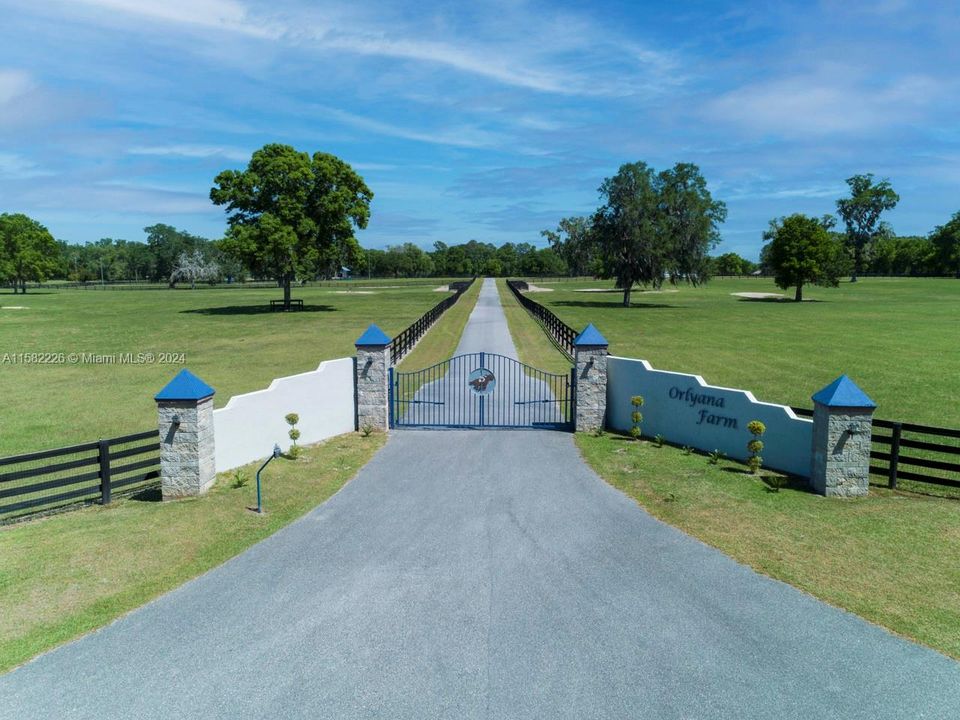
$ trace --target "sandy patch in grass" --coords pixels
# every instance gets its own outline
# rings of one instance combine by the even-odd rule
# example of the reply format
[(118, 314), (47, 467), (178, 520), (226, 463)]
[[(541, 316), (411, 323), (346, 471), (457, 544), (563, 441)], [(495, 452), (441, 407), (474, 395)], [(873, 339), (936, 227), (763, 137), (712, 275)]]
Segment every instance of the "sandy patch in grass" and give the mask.
[(729, 293), (733, 296), (742, 297), (752, 299), (782, 298), (784, 294), (778, 293), (748, 292), (739, 292), (737, 293)]
[(340, 290), (338, 291), (333, 291), (334, 294), (360, 294), (365, 295), (378, 294), (374, 291), (354, 290)]
[(358, 288), (356, 289), (369, 290), (398, 289), (405, 287), (399, 285), (393, 286), (385, 286), (379, 285), (377, 286), (358, 286)]
[(542, 287), (529, 283), (526, 292), (553, 292), (555, 288), (548, 288)]
[[(576, 292), (607, 293), (615, 293), (622, 294), (624, 290), (613, 288), (589, 288), (587, 289), (577, 289), (572, 291)], [(634, 290), (632, 294), (655, 294), (676, 293), (680, 290), (673, 288), (669, 289), (653, 290)]]
[(449, 290), (449, 286), (447, 285), (442, 285), (434, 289), (434, 292), (448, 292)]
[(28, 309), (28, 307), (26, 306), (0, 306), (0, 309), (7, 310), (19, 310)]

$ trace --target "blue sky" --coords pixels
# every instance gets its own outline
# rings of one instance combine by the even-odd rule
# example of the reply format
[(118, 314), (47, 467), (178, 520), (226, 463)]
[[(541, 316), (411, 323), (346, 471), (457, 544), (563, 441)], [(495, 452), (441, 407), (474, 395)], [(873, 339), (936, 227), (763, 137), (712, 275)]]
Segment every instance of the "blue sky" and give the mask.
[(56, 237), (77, 243), (107, 237), (141, 240), (144, 225), (165, 222), (208, 237), (223, 235), (225, 214), (207, 199), (212, 179), (221, 169), (244, 166), (252, 151), (270, 141), (334, 153), (357, 167), (375, 193), (371, 225), (358, 236), (370, 248), (411, 241), (428, 248), (436, 241), (542, 242), (538, 232), (568, 215), (588, 213), (597, 206), (597, 186), (623, 163), (642, 159), (661, 169), (682, 160), (699, 164), (715, 197), (729, 204), (721, 248), (756, 258), (768, 219), (793, 212), (830, 213), (849, 175), (867, 171), (890, 179), (903, 201), (889, 217), (897, 233), (926, 233), (960, 207), (960, 3), (888, 0), (873, 2), (522, 2), (303, 2), (291, 0), (44, 0), (38, 3), (0, 2), (0, 211), (28, 213), (48, 226)]

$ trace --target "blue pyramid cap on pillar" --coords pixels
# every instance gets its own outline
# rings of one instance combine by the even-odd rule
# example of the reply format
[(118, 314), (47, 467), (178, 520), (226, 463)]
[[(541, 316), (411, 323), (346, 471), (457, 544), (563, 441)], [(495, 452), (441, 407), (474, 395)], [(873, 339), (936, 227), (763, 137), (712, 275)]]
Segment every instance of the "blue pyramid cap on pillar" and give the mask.
[(355, 346), (380, 346), (389, 344), (392, 340), (375, 324), (371, 324), (355, 342)]
[(813, 401), (828, 407), (867, 408), (876, 408), (876, 404), (846, 375), (842, 375), (811, 397)]
[(200, 400), (215, 395), (215, 390), (187, 369), (183, 369), (155, 396), (155, 400), (182, 401)]
[(577, 336), (573, 342), (574, 346), (608, 346), (608, 342), (605, 338), (591, 322), (587, 326), (582, 333)]

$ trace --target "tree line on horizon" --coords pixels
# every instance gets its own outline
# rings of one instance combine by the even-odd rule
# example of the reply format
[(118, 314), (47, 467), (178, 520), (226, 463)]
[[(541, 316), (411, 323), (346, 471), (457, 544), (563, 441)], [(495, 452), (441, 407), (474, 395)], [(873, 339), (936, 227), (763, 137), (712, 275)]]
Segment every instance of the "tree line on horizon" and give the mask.
[(409, 242), (381, 249), (363, 249), (354, 235), (368, 223), (373, 193), (350, 165), (330, 154), (300, 152), (289, 146), (270, 143), (254, 153), (246, 170), (226, 170), (216, 177), (209, 197), (228, 212), (226, 237), (213, 241), (161, 223), (145, 227), (146, 241), (105, 238), (82, 246), (56, 240), (43, 225), (23, 214), (0, 214), (0, 282), (25, 293), (27, 283), (58, 279), (84, 283), (126, 281), (183, 283), (276, 280), (289, 300), (290, 283), (339, 277), (347, 267), (353, 277), (504, 276), (588, 276), (614, 279), (628, 306), (633, 286), (683, 282), (698, 284), (715, 275), (771, 274), (781, 287), (796, 286), (799, 300), (804, 283), (830, 285), (846, 274), (943, 275), (960, 276), (960, 213), (925, 237), (898, 237), (880, 217), (900, 200), (886, 180), (875, 182), (871, 174), (847, 179), (851, 195), (836, 202), (846, 232), (834, 231), (834, 217), (812, 218), (796, 214), (771, 221), (758, 264), (729, 252), (713, 258), (709, 253), (719, 242), (719, 225), (726, 219), (725, 203), (713, 199), (698, 166), (681, 162), (661, 172), (642, 162), (624, 164), (598, 188), (601, 204), (591, 217), (565, 217), (555, 229), (541, 232), (549, 246), (507, 242), (499, 246), (474, 240), (458, 244), (435, 243), (431, 251)]

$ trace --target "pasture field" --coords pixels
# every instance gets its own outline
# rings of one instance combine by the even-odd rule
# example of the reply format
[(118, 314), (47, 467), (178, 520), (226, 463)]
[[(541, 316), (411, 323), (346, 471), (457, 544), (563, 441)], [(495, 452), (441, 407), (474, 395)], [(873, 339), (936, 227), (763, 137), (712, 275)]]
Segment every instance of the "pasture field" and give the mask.
[[(865, 278), (856, 283), (842, 282), (839, 288), (804, 287), (804, 303), (739, 297), (732, 293), (793, 293), (779, 290), (769, 278), (715, 278), (703, 287), (665, 285), (660, 292), (634, 292), (630, 309), (621, 306), (622, 292), (614, 290), (612, 281), (580, 280), (533, 283), (553, 290), (530, 295), (568, 324), (578, 330), (593, 322), (609, 341), (611, 354), (646, 359), (656, 368), (701, 375), (710, 384), (751, 390), (759, 400), (812, 408), (811, 395), (845, 372), (878, 404), (877, 417), (923, 424), (960, 428), (960, 281), (948, 279), (900, 278)], [(558, 362), (546, 351), (542, 360), (530, 356), (523, 360), (541, 368)]]
[[(167, 290), (31, 290), (26, 295), (0, 294), (0, 307), (18, 306), (24, 309), (0, 309), (0, 456), (29, 452), (146, 430), (156, 425), (154, 395), (184, 366), (216, 389), (215, 407), (222, 407), (232, 395), (264, 388), (276, 377), (314, 370), (321, 361), (354, 354), (354, 342), (370, 322), (375, 322), (389, 335), (395, 335), (444, 297), (433, 289), (447, 281), (356, 281), (294, 289), (292, 297), (304, 299), (304, 312), (270, 312), (268, 300), (283, 297), (279, 288), (207, 288)], [(94, 356), (111, 357), (121, 353), (154, 353), (154, 363), (126, 364), (99, 362)], [(24, 361), (20, 353), (50, 353), (52, 362)], [(89, 354), (75, 363), (56, 354)], [(157, 362), (163, 352), (171, 354), (166, 363)]]

